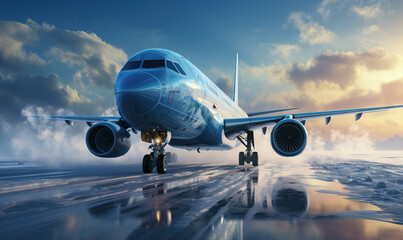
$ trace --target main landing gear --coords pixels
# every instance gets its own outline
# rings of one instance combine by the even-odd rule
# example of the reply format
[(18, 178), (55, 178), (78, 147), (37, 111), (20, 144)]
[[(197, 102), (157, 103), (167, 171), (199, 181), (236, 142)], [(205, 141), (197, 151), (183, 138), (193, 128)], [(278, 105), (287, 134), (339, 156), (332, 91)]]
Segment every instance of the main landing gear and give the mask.
[(254, 138), (253, 131), (249, 131), (248, 133), (247, 131), (247, 135), (246, 139), (244, 137), (240, 136), (237, 137), (240, 142), (246, 147), (246, 152), (239, 152), (239, 165), (244, 165), (245, 162), (250, 163), (252, 162), (253, 167), (254, 166), (258, 166), (258, 153), (256, 152), (252, 152), (252, 145), (254, 149)]
[(143, 157), (143, 161), (142, 165), (144, 173), (151, 173), (156, 166), (157, 172), (161, 174), (166, 173), (168, 165), (168, 161), (165, 152), (164, 148), (170, 140), (170, 136), (169, 132), (165, 131), (155, 130), (147, 130), (141, 132), (141, 137), (143, 141), (151, 143), (152, 144), (148, 147), (153, 151), (149, 154), (147, 154)]

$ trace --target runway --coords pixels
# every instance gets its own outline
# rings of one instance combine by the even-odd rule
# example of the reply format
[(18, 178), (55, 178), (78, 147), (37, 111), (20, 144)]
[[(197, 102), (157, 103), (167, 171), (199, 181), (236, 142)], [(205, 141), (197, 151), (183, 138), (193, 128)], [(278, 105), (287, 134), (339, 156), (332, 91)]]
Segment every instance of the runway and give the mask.
[[(399, 165), (386, 165), (364, 160), (338, 161), (334, 159), (319, 159), (311, 158), (306, 161), (278, 162), (265, 161), (258, 167), (223, 164), (199, 163), (170, 165), (168, 174), (143, 174), (139, 165), (99, 165), (95, 166), (51, 167), (36, 163), (19, 161), (3, 161), (0, 165), (0, 239), (187, 239), (397, 239), (403, 235), (403, 204), (400, 199), (403, 191), (403, 167)], [(385, 189), (376, 185), (381, 181), (387, 184)]]

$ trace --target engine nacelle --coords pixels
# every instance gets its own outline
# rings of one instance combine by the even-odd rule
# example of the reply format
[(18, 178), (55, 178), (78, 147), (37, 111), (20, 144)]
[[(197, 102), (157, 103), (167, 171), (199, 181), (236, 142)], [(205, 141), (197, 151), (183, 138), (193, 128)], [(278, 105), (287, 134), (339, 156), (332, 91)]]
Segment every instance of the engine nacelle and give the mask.
[(273, 128), (271, 135), (271, 143), (273, 148), (275, 152), (282, 156), (288, 157), (292, 157), (298, 155), (303, 152), (306, 146), (307, 140), (307, 134), (306, 130), (304, 126), (300, 121), (292, 119), (284, 119), (277, 123)]
[(100, 122), (95, 124), (87, 131), (86, 138), (86, 143), (88, 148), (91, 153), (99, 157), (105, 157), (109, 158), (122, 156), (128, 152), (131, 146), (130, 135), (125, 129), (118, 125), (114, 123), (108, 122)]

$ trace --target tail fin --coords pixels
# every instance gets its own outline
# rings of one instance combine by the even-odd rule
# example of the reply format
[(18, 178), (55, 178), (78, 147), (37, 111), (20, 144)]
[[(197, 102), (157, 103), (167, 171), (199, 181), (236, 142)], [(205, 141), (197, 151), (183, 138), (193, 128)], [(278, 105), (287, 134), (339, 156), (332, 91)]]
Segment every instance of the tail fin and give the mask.
[(234, 89), (233, 100), (238, 106), (238, 52), (236, 55), (235, 69), (234, 84)]

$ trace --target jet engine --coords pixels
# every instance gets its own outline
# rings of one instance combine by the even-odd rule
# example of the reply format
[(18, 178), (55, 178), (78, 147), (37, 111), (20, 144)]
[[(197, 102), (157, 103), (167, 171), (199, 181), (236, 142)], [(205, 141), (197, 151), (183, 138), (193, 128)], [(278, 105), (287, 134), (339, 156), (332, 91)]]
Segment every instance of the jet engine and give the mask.
[(306, 130), (304, 126), (300, 121), (293, 119), (284, 119), (277, 123), (274, 127), (271, 133), (271, 142), (272, 146), (276, 153), (282, 156), (288, 157), (292, 157), (300, 154), (305, 148), (307, 140), (307, 134)]
[(123, 128), (117, 124), (109, 122), (100, 122), (95, 124), (87, 131), (86, 138), (86, 144), (90, 152), (95, 155), (99, 157), (105, 157), (109, 158), (122, 156), (128, 152), (131, 146), (130, 135), (127, 130)]

